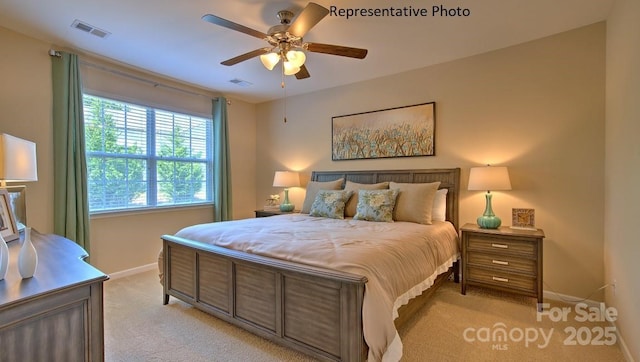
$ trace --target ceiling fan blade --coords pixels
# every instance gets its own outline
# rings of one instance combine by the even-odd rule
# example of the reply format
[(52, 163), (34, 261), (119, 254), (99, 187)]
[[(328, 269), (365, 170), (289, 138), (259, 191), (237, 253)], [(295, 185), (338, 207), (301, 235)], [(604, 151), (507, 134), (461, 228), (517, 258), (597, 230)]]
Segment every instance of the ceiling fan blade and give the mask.
[(252, 51), (221, 62), (222, 65), (230, 66), (252, 58), (260, 55), (268, 53), (270, 50), (270, 48), (261, 48)]
[(364, 49), (348, 47), (333, 45), (317, 43), (306, 43), (305, 47), (308, 51), (348, 57), (362, 59), (366, 57), (368, 50)]
[(202, 20), (206, 21), (213, 24), (225, 27), (229, 29), (241, 32), (246, 34), (252, 36), (262, 39), (267, 39), (267, 34), (230, 21), (211, 14), (205, 14), (202, 18)]
[(298, 71), (295, 75), (296, 79), (305, 79), (310, 77), (308, 70), (304, 64), (300, 67), (300, 71)]
[(307, 5), (297, 17), (288, 29), (288, 32), (298, 37), (302, 37), (313, 27), (326, 16), (329, 12), (329, 10), (318, 4), (311, 2), (307, 4)]

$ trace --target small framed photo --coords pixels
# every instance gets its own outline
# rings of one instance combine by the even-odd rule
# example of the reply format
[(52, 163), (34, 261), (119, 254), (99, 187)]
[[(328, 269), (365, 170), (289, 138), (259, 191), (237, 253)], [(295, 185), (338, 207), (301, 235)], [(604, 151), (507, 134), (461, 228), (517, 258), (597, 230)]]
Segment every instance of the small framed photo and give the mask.
[(0, 233), (6, 242), (11, 241), (19, 238), (19, 234), (16, 223), (15, 217), (12, 210), (9, 192), (5, 189), (0, 189)]
[(27, 224), (26, 215), (26, 186), (22, 185), (7, 185), (6, 189), (9, 194), (10, 203), (10, 207), (13, 213), (15, 220), (17, 226), (18, 232), (22, 232)]
[(535, 209), (517, 208), (512, 208), (512, 223), (511, 228), (515, 229), (532, 230), (536, 230), (535, 223)]

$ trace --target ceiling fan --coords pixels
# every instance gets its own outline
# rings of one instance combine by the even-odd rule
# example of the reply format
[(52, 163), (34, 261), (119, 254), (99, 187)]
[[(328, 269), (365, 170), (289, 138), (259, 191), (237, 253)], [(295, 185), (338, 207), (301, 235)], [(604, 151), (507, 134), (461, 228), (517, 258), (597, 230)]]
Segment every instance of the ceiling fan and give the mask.
[(367, 56), (367, 49), (363, 49), (318, 43), (307, 43), (302, 40), (305, 34), (328, 14), (329, 10), (311, 1), (300, 13), (292, 24), (291, 21), (294, 15), (291, 11), (285, 10), (278, 11), (277, 17), (280, 21), (280, 25), (273, 26), (265, 33), (247, 27), (211, 14), (206, 14), (201, 18), (205, 21), (253, 36), (267, 41), (271, 46), (257, 49), (221, 62), (222, 65), (230, 66), (255, 57), (260, 56), (262, 63), (267, 69), (272, 70), (281, 59), (284, 75), (294, 75), (298, 79), (310, 78), (310, 75), (304, 63), (306, 59), (305, 51), (362, 59)]

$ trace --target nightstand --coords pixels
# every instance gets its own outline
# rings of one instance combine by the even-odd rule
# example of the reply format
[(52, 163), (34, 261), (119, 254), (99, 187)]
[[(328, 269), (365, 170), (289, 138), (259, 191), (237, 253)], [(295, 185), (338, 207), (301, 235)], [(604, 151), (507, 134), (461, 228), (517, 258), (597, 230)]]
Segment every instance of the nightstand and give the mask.
[(468, 223), (461, 228), (462, 259), (462, 273), (461, 294), (465, 294), (467, 285), (475, 285), (529, 296), (537, 298), (538, 310), (543, 300), (542, 284), (543, 280), (543, 240), (545, 236), (543, 230), (524, 230), (501, 227), (497, 229), (482, 229), (478, 225)]
[(255, 210), (255, 216), (256, 218), (261, 217), (266, 217), (278, 215), (289, 214), (294, 213), (298, 213), (301, 211), (299, 210), (295, 210), (291, 212), (285, 212), (277, 210)]

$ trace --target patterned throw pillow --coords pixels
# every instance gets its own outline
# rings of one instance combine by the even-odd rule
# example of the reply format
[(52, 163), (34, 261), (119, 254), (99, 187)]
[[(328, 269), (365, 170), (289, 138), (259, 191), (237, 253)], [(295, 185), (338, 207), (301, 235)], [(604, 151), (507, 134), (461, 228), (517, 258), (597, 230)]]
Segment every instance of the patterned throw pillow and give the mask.
[(352, 195), (354, 191), (342, 191), (320, 190), (317, 194), (309, 212), (310, 216), (314, 216), (338, 219), (344, 219), (345, 204)]
[(306, 187), (306, 193), (302, 208), (300, 213), (306, 214), (310, 213), (311, 206), (315, 200), (318, 191), (323, 190), (341, 190), (342, 188), (343, 178), (332, 181), (321, 182), (315, 181), (309, 181)]
[(396, 189), (387, 189), (385, 190), (359, 190), (358, 197), (358, 202), (354, 219), (361, 220), (384, 222), (393, 222), (393, 211), (399, 191)]
[(355, 215), (358, 202), (358, 191), (362, 189), (369, 190), (373, 190), (388, 189), (389, 182), (384, 182), (373, 184), (367, 184), (357, 183), (347, 180), (345, 185), (344, 190), (353, 190), (354, 194), (348, 201), (345, 208), (345, 217), (352, 217)]

